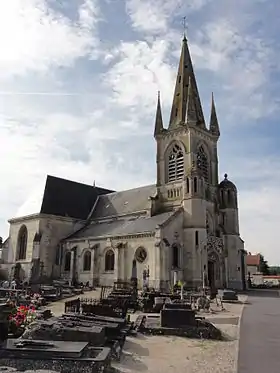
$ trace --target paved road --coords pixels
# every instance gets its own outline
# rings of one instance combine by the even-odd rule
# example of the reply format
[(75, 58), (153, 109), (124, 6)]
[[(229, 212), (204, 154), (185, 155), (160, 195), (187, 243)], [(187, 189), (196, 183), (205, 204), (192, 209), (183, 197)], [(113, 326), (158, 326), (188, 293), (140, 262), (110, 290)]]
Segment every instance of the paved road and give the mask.
[(238, 369), (238, 373), (280, 373), (280, 301), (279, 292), (269, 291), (255, 291), (248, 299), (250, 304), (246, 305), (243, 314), (241, 322), (240, 333)]

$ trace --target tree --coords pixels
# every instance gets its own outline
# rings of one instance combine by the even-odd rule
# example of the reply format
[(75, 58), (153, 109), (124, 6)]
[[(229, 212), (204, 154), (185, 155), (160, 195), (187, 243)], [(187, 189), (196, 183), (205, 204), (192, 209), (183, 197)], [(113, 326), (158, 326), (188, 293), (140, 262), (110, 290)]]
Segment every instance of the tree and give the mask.
[(261, 253), (260, 256), (260, 263), (259, 268), (260, 266), (259, 271), (264, 275), (269, 275), (270, 273), (269, 267), (267, 261), (265, 260), (263, 255)]
[(280, 267), (278, 266), (270, 266), (269, 269), (270, 275), (272, 275), (276, 276), (280, 275)]

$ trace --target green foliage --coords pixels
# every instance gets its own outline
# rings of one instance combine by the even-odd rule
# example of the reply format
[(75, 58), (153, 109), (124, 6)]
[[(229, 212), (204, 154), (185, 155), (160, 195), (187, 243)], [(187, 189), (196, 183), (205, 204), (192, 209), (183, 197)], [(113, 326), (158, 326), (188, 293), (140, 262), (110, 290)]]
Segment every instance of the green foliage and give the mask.
[(274, 276), (280, 275), (280, 266), (270, 266), (269, 269), (270, 275), (276, 275)]
[(270, 275), (270, 272), (268, 264), (266, 260), (265, 260), (263, 255), (261, 253), (260, 256), (260, 266), (259, 271), (265, 275)]

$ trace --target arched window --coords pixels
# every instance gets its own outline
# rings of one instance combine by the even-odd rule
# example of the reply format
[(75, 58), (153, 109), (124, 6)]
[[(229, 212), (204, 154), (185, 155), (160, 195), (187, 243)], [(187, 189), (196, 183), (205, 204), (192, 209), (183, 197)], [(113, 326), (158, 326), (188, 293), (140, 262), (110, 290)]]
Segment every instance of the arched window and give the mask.
[(172, 246), (172, 264), (173, 268), (178, 268), (179, 266), (179, 249), (178, 245), (174, 244)]
[(115, 260), (115, 256), (113, 250), (108, 250), (105, 255), (105, 271), (113, 271), (114, 269)]
[(83, 259), (83, 270), (86, 271), (90, 271), (91, 269), (91, 253), (90, 251), (86, 251), (84, 254)]
[(17, 260), (22, 260), (26, 259), (27, 245), (28, 234), (27, 229), (25, 225), (23, 225), (20, 229), (18, 236), (17, 253)]
[(65, 256), (65, 260), (64, 269), (66, 271), (70, 271), (71, 265), (71, 253), (72, 252), (68, 251)]
[(171, 152), (169, 153), (168, 160), (168, 182), (170, 182), (183, 179), (184, 173), (184, 153), (181, 147), (177, 144), (175, 144), (172, 148)]
[(209, 171), (208, 158), (204, 150), (203, 146), (200, 146), (197, 153), (197, 168), (201, 171), (204, 178), (207, 183), (209, 180)]

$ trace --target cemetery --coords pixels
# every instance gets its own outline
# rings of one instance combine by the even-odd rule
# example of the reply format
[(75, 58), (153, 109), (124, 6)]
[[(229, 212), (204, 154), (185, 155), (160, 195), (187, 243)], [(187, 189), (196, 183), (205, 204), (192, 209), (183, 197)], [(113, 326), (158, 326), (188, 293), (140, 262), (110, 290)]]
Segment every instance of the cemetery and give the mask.
[[(84, 291), (74, 292), (70, 287), (66, 290), (54, 285), (42, 286), (35, 294), (29, 289), (0, 289), (0, 344), (0, 367), (6, 367), (4, 372), (33, 371), (47, 370), (49, 372), (73, 373), (79, 371), (89, 373), (108, 371), (114, 361), (120, 361), (127, 337), (143, 335), (154, 335), (177, 336), (186, 338), (222, 340), (223, 334), (220, 329), (204, 316), (200, 312), (210, 312), (212, 302), (222, 311), (224, 302), (238, 302), (238, 297), (234, 291), (228, 290), (219, 290), (214, 298), (207, 288), (196, 291), (182, 289), (183, 286), (168, 292), (155, 291), (154, 289), (146, 289), (140, 293), (137, 289), (137, 282), (132, 281), (128, 283), (116, 282), (113, 287), (101, 287), (99, 299), (88, 297)], [(53, 314), (48, 307), (50, 301), (56, 302), (64, 298), (64, 313), (58, 316)], [(67, 300), (68, 295), (76, 294), (76, 298)]]

